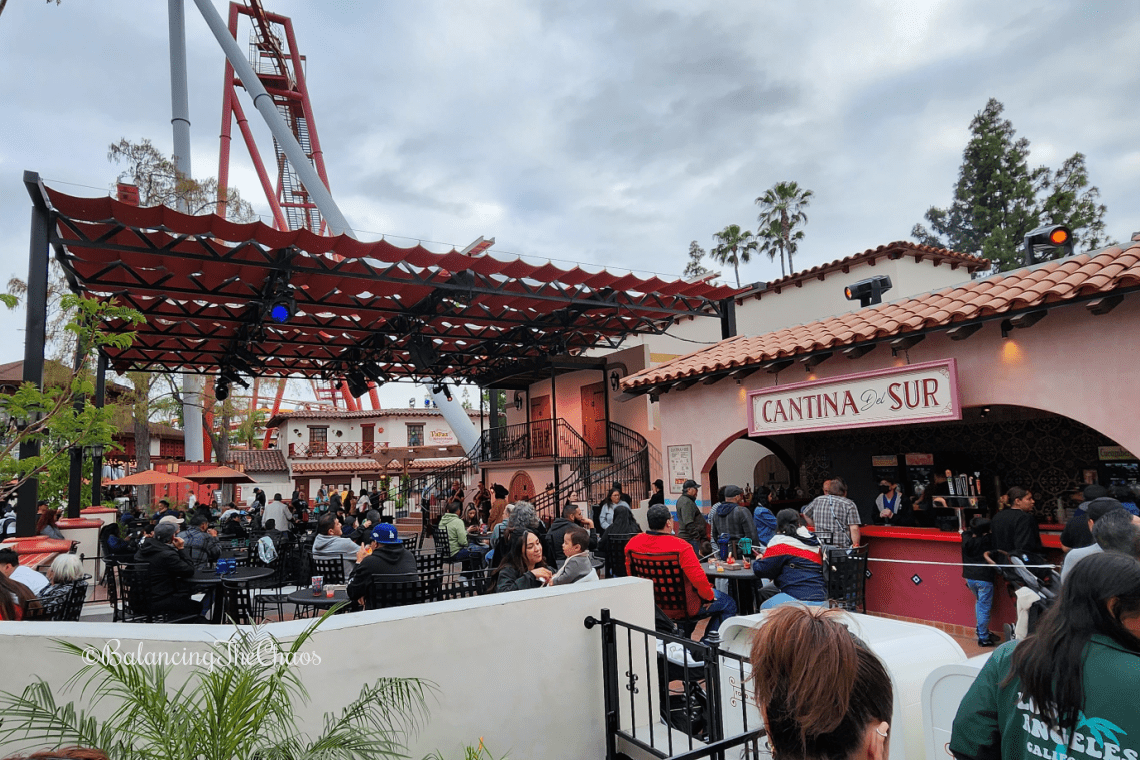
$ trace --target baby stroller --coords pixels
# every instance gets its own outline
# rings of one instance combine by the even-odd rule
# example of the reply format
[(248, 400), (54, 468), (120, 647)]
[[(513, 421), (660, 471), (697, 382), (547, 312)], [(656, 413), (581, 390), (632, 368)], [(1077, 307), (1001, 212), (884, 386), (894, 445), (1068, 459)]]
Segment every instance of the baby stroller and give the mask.
[[(1045, 558), (1035, 554), (1017, 555), (995, 549), (992, 553), (998, 562), (998, 567), (1007, 586), (1007, 590), (1011, 598), (1015, 597), (1018, 589), (1025, 588), (1036, 593), (1039, 598), (1029, 609), (1028, 628), (1029, 632), (1033, 632), (1040, 617), (1053, 604), (1060, 593), (1061, 579), (1058, 571), (1051, 567), (1027, 567), (1027, 565), (1047, 565)], [(1012, 639), (1012, 626), (1006, 623), (1005, 627), (1006, 641)]]
[[(704, 687), (706, 676), (706, 664), (703, 659), (704, 647), (689, 639), (677, 624), (655, 605), (655, 629), (660, 635), (656, 641), (659, 688), (659, 700), (662, 720), (671, 727), (701, 741), (707, 741), (709, 725), (708, 697)], [(680, 681), (682, 685), (680, 692), (671, 691), (670, 682)]]

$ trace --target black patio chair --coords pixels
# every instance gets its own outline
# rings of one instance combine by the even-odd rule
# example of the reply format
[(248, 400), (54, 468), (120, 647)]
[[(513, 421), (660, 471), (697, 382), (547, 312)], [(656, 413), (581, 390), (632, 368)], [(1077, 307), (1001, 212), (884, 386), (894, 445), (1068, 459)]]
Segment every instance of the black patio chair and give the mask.
[(345, 583), (344, 562), (340, 556), (332, 557), (318, 557), (314, 556), (311, 558), (312, 570), (311, 576), (322, 576), (325, 585)]
[(284, 605), (288, 600), (288, 594), (283, 592), (284, 587), (294, 585), (297, 560), (297, 547), (295, 543), (284, 542), (277, 548), (278, 556), (270, 565), (274, 570), (274, 574), (257, 585), (253, 594), (254, 618), (264, 623), (270, 606), (276, 608), (279, 621), (284, 615)]
[(397, 581), (389, 581), (373, 579), (368, 588), (366, 596), (367, 601), (366, 608), (370, 610), (418, 604), (427, 601), (428, 588), (424, 578), (420, 577), (415, 580)]
[(215, 602), (223, 605), (222, 609), (225, 622), (240, 625), (250, 625), (255, 621), (254, 607), (251, 597), (251, 590), (245, 584), (223, 579), (221, 585), (221, 599)]
[(603, 552), (605, 573), (607, 578), (626, 577), (627, 573), (625, 555), (625, 548), (629, 541), (635, 534), (621, 534), (611, 535), (607, 534), (603, 539)]
[(197, 615), (155, 610), (153, 606), (150, 578), (150, 566), (145, 563), (119, 563), (118, 568), (118, 589), (122, 615), (121, 619), (126, 622), (163, 623), (189, 622), (198, 619)]
[(827, 586), (828, 598), (832, 607), (838, 607), (852, 612), (857, 611), (866, 612), (865, 593), (867, 563), (869, 546), (848, 549), (828, 549), (827, 554), (828, 569)]

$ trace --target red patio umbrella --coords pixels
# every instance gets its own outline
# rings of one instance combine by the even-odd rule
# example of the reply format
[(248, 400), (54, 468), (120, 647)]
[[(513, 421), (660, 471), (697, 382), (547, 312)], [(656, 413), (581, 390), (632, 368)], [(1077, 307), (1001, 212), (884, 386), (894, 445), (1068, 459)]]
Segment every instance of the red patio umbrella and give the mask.
[(131, 486), (192, 484), (195, 482), (183, 477), (167, 472), (152, 469), (137, 472), (131, 475), (106, 483), (105, 485)]
[(186, 476), (192, 481), (200, 483), (235, 484), (243, 484), (254, 483), (258, 482), (244, 472), (225, 466), (220, 466), (214, 468), (193, 473)]

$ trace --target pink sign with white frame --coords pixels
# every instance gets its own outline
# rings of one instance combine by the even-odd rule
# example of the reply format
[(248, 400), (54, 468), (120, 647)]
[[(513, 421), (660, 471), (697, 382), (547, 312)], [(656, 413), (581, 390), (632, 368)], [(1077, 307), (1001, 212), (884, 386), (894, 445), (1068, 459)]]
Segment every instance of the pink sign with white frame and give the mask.
[(941, 360), (762, 389), (748, 392), (748, 426), (751, 436), (880, 426), (919, 422), (959, 420), (962, 412), (957, 380), (956, 359)]

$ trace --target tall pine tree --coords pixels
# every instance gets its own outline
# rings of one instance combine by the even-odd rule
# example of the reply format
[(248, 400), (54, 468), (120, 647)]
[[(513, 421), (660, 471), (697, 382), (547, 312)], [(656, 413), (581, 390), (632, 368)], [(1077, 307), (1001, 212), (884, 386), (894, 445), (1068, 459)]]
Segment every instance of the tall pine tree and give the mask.
[(1018, 138), (1010, 121), (1001, 117), (1005, 106), (992, 97), (971, 122), (971, 137), (965, 149), (952, 204), (947, 208), (931, 207), (924, 216), (931, 229), (919, 224), (912, 229), (912, 236), (922, 243), (980, 255), (991, 260), (998, 270), (1009, 270), (1022, 265), (1023, 235), (1041, 224), (1068, 224), (1081, 249), (1088, 250), (1109, 244), (1104, 232), (1105, 205), (1097, 203), (1100, 190), (1090, 185), (1083, 155), (1078, 152), (1054, 173), (1044, 166), (1030, 170), (1028, 164), (1029, 142), (1025, 137)]

